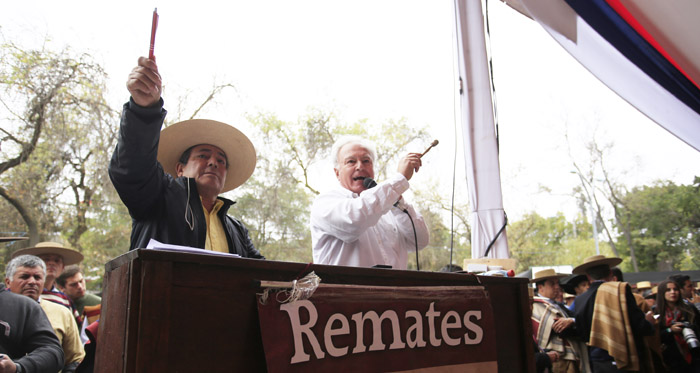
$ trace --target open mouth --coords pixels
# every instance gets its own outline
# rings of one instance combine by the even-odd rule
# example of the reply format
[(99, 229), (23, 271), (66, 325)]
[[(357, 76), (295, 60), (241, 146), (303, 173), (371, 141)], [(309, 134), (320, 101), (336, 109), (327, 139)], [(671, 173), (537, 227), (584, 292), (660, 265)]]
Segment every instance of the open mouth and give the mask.
[(360, 177), (355, 177), (354, 176), (353, 181), (362, 181), (367, 177), (362, 176)]

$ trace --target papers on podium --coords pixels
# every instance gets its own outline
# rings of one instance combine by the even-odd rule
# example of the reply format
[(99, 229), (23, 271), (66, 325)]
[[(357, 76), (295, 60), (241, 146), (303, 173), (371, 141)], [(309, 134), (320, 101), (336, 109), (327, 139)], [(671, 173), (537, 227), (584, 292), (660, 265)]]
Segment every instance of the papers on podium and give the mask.
[(205, 250), (204, 249), (185, 246), (175, 245), (162, 243), (154, 239), (150, 239), (146, 249), (152, 249), (172, 251), (181, 252), (191, 253), (201, 255), (213, 255), (233, 257), (241, 257), (237, 254), (225, 253), (215, 251)]

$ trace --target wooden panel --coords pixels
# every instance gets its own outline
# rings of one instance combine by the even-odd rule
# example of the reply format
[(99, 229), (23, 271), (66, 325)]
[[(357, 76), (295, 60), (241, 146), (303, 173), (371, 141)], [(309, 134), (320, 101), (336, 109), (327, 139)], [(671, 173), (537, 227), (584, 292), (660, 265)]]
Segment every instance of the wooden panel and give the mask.
[(98, 337), (99, 341), (109, 341), (109, 343), (98, 343), (96, 351), (96, 355), (95, 366), (104, 367), (100, 371), (108, 373), (115, 372), (122, 372), (124, 368), (124, 355), (127, 332), (127, 319), (128, 297), (129, 290), (128, 286), (130, 267), (128, 264), (105, 273), (103, 285), (103, 294), (100, 321), (98, 332)]
[[(170, 330), (179, 327), (180, 322), (188, 320), (173, 320), (170, 313), (174, 307), (189, 307), (191, 303), (197, 302), (197, 298), (192, 298), (188, 302), (180, 304), (174, 304), (171, 297), (172, 291), (172, 262), (164, 261), (144, 261), (142, 265), (140, 288), (141, 292), (139, 309), (138, 348), (136, 355), (136, 372), (168, 372), (168, 347), (170, 343)], [(186, 343), (189, 341), (177, 341), (181, 343)]]
[(499, 372), (534, 371), (526, 279), (480, 277), (464, 274), (423, 272), (317, 265), (198, 255), (149, 250), (136, 250), (116, 259), (107, 265), (105, 296), (111, 302), (104, 305), (120, 304), (106, 314), (103, 310), (104, 327), (112, 338), (99, 340), (110, 340), (110, 353), (98, 347), (98, 372), (265, 371), (265, 363), (256, 305), (255, 294), (260, 291), (256, 284), (258, 280), (279, 281), (291, 281), (302, 272), (314, 271), (326, 283), (389, 286), (474, 285), (483, 284), (489, 291), (496, 321)]

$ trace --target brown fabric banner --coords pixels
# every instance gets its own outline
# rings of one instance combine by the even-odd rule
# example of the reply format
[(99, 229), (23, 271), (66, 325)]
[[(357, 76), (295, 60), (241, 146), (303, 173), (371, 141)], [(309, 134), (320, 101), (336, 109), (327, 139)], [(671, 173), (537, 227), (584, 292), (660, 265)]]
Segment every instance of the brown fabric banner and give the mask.
[(497, 372), (497, 356), (493, 313), (488, 293), (481, 286), (435, 287), (385, 287), (321, 284), (310, 299), (286, 303), (288, 292), (270, 292), (267, 297), (258, 294), (258, 312), (268, 372), (346, 371), (377, 372), (396, 371), (419, 372), (447, 371), (472, 372)]

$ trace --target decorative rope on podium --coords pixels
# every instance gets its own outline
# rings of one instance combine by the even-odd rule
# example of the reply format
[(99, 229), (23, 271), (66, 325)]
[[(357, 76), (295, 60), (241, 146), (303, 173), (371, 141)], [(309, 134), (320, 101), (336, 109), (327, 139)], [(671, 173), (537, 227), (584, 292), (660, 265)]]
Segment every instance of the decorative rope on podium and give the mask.
[(296, 279), (290, 282), (266, 281), (260, 281), (260, 287), (265, 289), (261, 295), (260, 303), (264, 305), (269, 297), (271, 292), (273, 292), (276, 299), (279, 303), (289, 303), (301, 300), (305, 300), (310, 298), (318, 287), (321, 281), (321, 279), (312, 271), (302, 278), (300, 279)]

